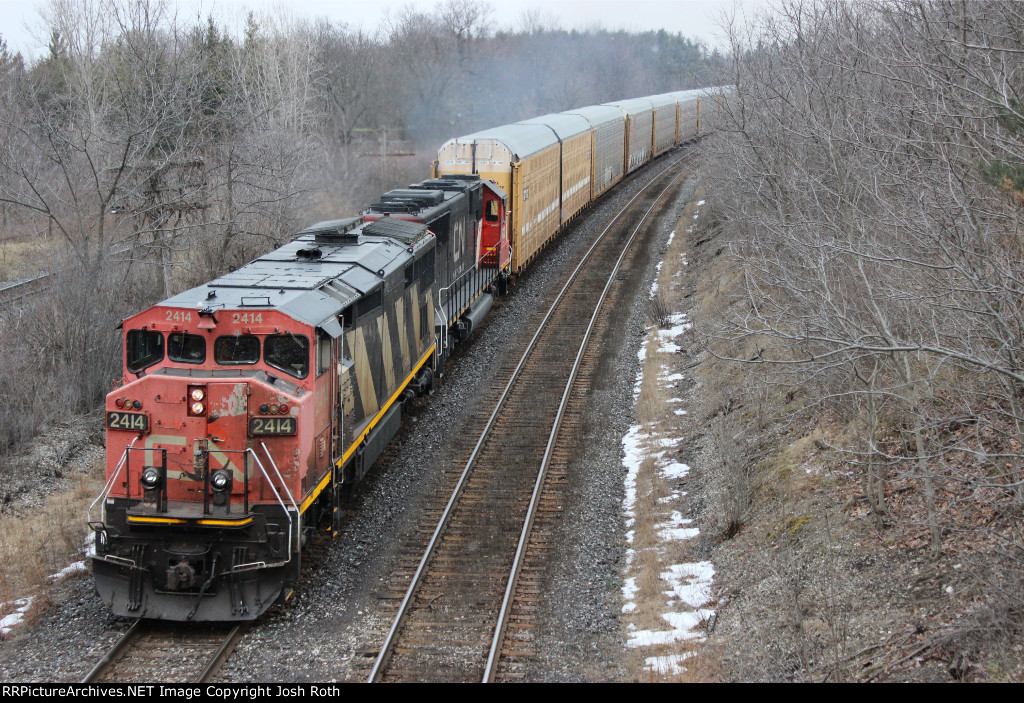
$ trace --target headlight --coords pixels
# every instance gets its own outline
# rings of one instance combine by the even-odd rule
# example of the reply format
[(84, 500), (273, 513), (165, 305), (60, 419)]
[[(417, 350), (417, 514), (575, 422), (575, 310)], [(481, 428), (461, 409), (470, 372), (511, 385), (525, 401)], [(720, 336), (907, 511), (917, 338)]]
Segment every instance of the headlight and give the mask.
[(210, 482), (214, 491), (226, 491), (230, 489), (232, 482), (232, 476), (230, 471), (225, 469), (218, 469), (211, 474)]
[(188, 386), (186, 399), (188, 403), (188, 416), (204, 416), (207, 410), (205, 403), (206, 395), (205, 388), (200, 386)]
[(140, 482), (144, 489), (150, 490), (158, 488), (161, 484), (163, 480), (163, 472), (159, 467), (149, 466), (143, 469), (140, 478)]

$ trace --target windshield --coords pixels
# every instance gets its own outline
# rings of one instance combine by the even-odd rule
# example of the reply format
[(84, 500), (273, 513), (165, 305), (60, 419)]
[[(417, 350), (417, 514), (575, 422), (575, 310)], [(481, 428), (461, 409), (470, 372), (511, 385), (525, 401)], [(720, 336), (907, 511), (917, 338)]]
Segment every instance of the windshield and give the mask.
[(227, 365), (254, 364), (259, 361), (260, 353), (260, 346), (259, 339), (252, 335), (235, 335), (233, 336), (224, 336), (216, 339), (214, 352), (215, 360), (218, 364)]
[(187, 363), (204, 363), (206, 355), (205, 339), (201, 336), (182, 333), (171, 333), (168, 337), (168, 358), (173, 361)]
[(289, 335), (273, 335), (266, 338), (264, 346), (264, 357), (267, 364), (298, 378), (303, 378), (307, 375), (309, 367), (309, 341), (306, 336)]

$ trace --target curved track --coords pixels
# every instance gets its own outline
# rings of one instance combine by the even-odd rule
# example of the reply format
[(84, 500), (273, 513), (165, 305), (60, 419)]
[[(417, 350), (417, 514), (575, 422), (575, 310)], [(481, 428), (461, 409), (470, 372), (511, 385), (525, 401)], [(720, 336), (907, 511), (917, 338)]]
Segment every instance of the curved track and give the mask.
[[(443, 511), (432, 512), (438, 522), (426, 544), (368, 679), (372, 681), (492, 681), (497, 676), (515, 678), (515, 659), (528, 635), (539, 592), (536, 575), (548, 548), (544, 529), (531, 533), (531, 527), (560, 509), (559, 486), (565, 483), (566, 452), (558, 445), (575, 433), (559, 431), (568, 413), (568, 430), (573, 421), (570, 406), (577, 376), (587, 360), (588, 339), (600, 331), (601, 308), (638, 233), (680, 176), (679, 159), (655, 177), (617, 214), (571, 275), (524, 352), (486, 422)], [(392, 581), (408, 579), (411, 568), (405, 568)]]

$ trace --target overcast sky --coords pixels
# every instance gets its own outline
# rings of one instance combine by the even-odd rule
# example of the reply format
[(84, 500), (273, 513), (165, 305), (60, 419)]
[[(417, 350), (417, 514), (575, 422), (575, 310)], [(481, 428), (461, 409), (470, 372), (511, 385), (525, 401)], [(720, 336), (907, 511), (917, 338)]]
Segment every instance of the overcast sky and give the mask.
[[(715, 23), (723, 11), (729, 11), (736, 3), (748, 8), (759, 5), (758, 0), (505, 0), (491, 2), (495, 29), (515, 29), (520, 22), (525, 9), (540, 9), (542, 23), (567, 29), (592, 27), (598, 24), (607, 29), (647, 30), (663, 28), (667, 31), (702, 40), (710, 45), (720, 44), (720, 35)], [(409, 4), (427, 12), (440, 3), (436, 0), (264, 0), (170, 0), (184, 17), (211, 14), (225, 22), (237, 24), (244, 18), (247, 10), (283, 10), (297, 16), (312, 17), (321, 16), (370, 29), (379, 25), (388, 9), (395, 11)], [(0, 33), (8, 42), (10, 48), (32, 56), (38, 55), (46, 39), (39, 36), (39, 8), (46, 3), (39, 0), (0, 0)]]

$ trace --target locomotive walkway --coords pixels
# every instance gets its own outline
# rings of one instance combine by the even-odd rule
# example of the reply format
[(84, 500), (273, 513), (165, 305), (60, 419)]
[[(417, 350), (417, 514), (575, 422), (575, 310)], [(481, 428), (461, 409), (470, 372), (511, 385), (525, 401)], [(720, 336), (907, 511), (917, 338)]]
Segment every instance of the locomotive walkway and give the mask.
[(614, 217), (565, 284), (514, 368), (514, 355), (498, 373), (487, 395), (496, 399), (490, 417), (477, 419), (478, 431), (466, 433), (454, 453), (466, 461), (449, 496), (425, 513), (437, 525), (423, 524), (389, 583), (395, 600), (401, 602), (369, 676), (369, 681), (489, 681), (518, 679), (523, 661), (533, 656), (532, 641), (553, 525), (557, 524), (580, 421), (580, 409), (598, 354), (588, 340), (602, 337), (606, 320), (604, 301), (614, 293), (621, 268), (654, 233), (647, 217), (670, 200), (664, 197), (677, 189), (689, 161), (684, 154), (661, 171)]

